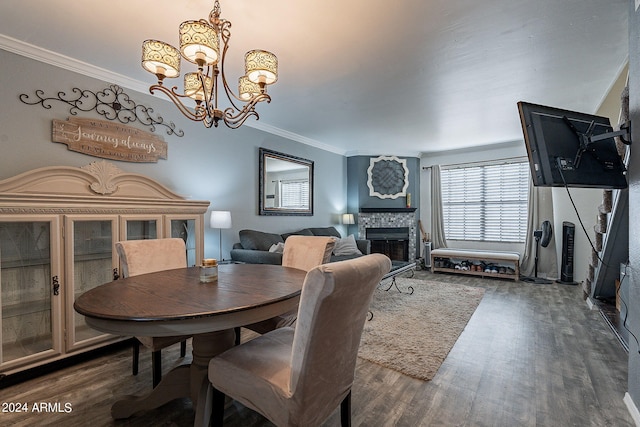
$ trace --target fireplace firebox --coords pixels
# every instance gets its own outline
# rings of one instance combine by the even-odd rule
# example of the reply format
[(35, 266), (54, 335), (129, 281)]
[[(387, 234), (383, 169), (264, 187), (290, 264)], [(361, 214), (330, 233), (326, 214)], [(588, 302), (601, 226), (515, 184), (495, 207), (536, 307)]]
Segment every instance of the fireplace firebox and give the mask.
[(410, 237), (409, 227), (375, 227), (375, 228), (365, 228), (366, 237), (371, 243), (371, 253), (381, 253), (387, 256), (392, 260), (403, 261), (409, 261), (409, 235)]

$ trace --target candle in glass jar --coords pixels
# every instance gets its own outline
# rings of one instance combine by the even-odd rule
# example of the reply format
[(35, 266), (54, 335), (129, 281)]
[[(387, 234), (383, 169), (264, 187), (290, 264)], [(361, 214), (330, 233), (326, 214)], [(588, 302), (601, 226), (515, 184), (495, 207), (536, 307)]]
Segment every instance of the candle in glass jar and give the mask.
[(200, 282), (206, 283), (216, 281), (218, 277), (218, 265), (216, 259), (203, 259), (202, 265), (200, 269)]

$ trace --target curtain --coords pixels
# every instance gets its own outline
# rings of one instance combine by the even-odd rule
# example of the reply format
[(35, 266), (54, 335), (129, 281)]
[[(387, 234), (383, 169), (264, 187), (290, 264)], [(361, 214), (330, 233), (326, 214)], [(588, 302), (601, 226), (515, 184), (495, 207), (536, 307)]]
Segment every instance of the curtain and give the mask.
[(443, 217), (440, 172), (440, 165), (435, 165), (431, 167), (431, 229), (433, 249), (442, 248), (447, 246), (445, 237)]
[[(552, 189), (548, 187), (535, 187), (532, 181), (529, 182), (529, 199), (527, 233), (523, 257), (520, 268), (523, 275), (533, 277), (535, 268), (535, 256), (537, 243), (533, 235), (534, 231), (539, 229), (543, 221), (548, 220), (553, 224), (553, 212)], [(555, 240), (555, 229), (552, 232), (552, 239), (547, 247), (538, 246), (538, 277), (554, 279), (558, 277), (557, 258)]]

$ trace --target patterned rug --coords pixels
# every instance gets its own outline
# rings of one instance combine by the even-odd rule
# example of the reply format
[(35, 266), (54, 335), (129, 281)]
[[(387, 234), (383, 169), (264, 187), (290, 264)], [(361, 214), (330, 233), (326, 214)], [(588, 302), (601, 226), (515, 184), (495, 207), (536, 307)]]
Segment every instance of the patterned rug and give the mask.
[(427, 381), (431, 380), (455, 343), (479, 304), (484, 294), (484, 289), (480, 288), (441, 282), (402, 278), (397, 278), (398, 288), (406, 292), (410, 286), (415, 290), (412, 295), (400, 293), (393, 287), (386, 291), (387, 285), (382, 284), (375, 292), (370, 309), (373, 315), (370, 321), (366, 321), (359, 351), (359, 357), (397, 371), (409, 376)]

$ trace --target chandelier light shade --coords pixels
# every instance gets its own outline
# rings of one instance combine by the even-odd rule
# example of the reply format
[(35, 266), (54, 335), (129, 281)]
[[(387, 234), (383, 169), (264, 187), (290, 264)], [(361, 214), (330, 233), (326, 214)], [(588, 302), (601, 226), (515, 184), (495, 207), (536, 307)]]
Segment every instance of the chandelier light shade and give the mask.
[(186, 21), (181, 24), (179, 28), (180, 38), (180, 52), (185, 59), (200, 66), (216, 64), (219, 59), (219, 43), (218, 34), (215, 28), (206, 21)]
[(245, 73), (249, 80), (256, 83), (274, 84), (277, 80), (277, 68), (278, 64), (277, 57), (272, 53), (262, 50), (251, 50), (245, 54)]
[(246, 75), (239, 78), (239, 96), (243, 101), (247, 101), (256, 96), (260, 94), (260, 87), (258, 83), (255, 83), (249, 80), (249, 79)]
[(161, 41), (155, 40), (147, 40), (143, 42), (142, 63), (143, 68), (157, 76), (160, 84), (165, 77), (172, 78), (178, 77), (180, 73), (180, 52), (174, 47)]
[[(225, 61), (231, 35), (230, 28), (232, 23), (220, 17), (221, 11), (219, 1), (215, 0), (213, 9), (210, 13), (208, 21), (203, 19), (186, 21), (179, 25), (179, 49), (164, 42), (150, 39), (143, 42), (142, 51), (142, 67), (156, 76), (159, 82), (148, 88), (152, 94), (156, 91), (164, 93), (176, 106), (181, 113), (191, 120), (202, 122), (205, 127), (218, 126), (219, 121), (223, 121), (227, 127), (234, 129), (239, 127), (251, 116), (260, 119), (255, 109), (256, 105), (263, 100), (269, 103), (271, 99), (267, 92), (267, 86), (276, 82), (278, 78), (278, 59), (273, 53), (258, 49), (247, 52), (245, 56), (245, 76), (241, 76), (238, 81), (238, 94), (234, 93), (228, 83), (225, 73)], [(184, 74), (184, 91), (180, 93), (177, 86), (167, 87), (163, 85), (164, 78), (174, 78), (180, 76), (180, 65), (181, 57), (187, 61), (196, 65), (196, 70)], [(231, 105), (223, 110), (219, 106), (219, 100)]]
[(185, 95), (197, 101), (205, 101), (205, 93), (210, 91), (213, 83), (210, 77), (204, 77), (206, 92), (203, 88), (202, 82), (199, 73), (193, 72), (184, 74), (184, 87)]

